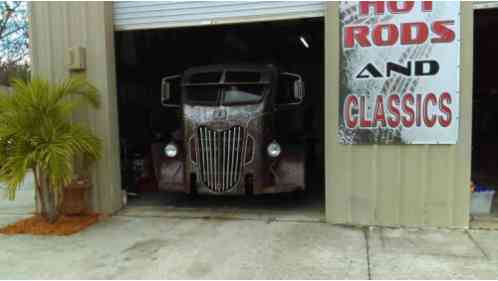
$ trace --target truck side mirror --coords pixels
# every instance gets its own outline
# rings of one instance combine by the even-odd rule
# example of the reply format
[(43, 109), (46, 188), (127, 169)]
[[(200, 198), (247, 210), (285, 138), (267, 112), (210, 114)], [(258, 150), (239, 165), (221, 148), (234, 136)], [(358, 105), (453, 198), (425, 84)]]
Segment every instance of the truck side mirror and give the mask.
[[(169, 76), (162, 79), (161, 84), (161, 104), (166, 107), (180, 107), (180, 103), (174, 101), (174, 97), (172, 95), (173, 90), (171, 90), (176, 88), (179, 89), (179, 85), (181, 76), (179, 75), (175, 75), (173, 76)], [(177, 91), (176, 95), (179, 95), (179, 91)]]
[(287, 72), (280, 73), (280, 81), (279, 85), (280, 89), (278, 94), (277, 103), (279, 105), (298, 105), (303, 101), (305, 93), (304, 83), (302, 79), (301, 75)]

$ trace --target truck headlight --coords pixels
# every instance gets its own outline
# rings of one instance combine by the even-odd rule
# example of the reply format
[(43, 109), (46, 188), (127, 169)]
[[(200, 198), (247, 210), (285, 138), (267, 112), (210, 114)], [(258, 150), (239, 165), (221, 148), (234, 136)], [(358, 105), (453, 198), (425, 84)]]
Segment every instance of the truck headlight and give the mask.
[(275, 141), (274, 141), (270, 143), (267, 148), (267, 152), (270, 157), (275, 158), (279, 156), (281, 154), (282, 150), (280, 145)]
[(177, 155), (178, 151), (176, 144), (170, 143), (165, 146), (164, 151), (165, 155), (171, 158), (175, 157)]

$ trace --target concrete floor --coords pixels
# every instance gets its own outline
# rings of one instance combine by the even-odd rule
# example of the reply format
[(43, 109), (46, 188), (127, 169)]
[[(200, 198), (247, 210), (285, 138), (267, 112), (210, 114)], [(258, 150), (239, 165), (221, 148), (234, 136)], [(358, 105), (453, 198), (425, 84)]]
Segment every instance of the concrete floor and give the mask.
[[(498, 231), (470, 230), (368, 228), (358, 228), (335, 226), (321, 222), (321, 211), (305, 200), (297, 204), (303, 209), (302, 213), (285, 199), (268, 198), (238, 205), (237, 199), (223, 200), (198, 198), (191, 204), (182, 196), (174, 199), (155, 197), (146, 204), (148, 200), (136, 200), (121, 212), (78, 234), (67, 237), (36, 237), (27, 235), (9, 236), (0, 235), (0, 278), (5, 279), (241, 279), (450, 279), (498, 279)], [(28, 215), (32, 210), (27, 201), (15, 203), (0, 201), (0, 227)], [(283, 200), (281, 204), (265, 209), (268, 203)], [(30, 198), (28, 189), (19, 198)]]
[(185, 218), (205, 218), (258, 220), (271, 221), (276, 219), (284, 221), (322, 222), (325, 220), (324, 207), (323, 192), (310, 192), (297, 197), (292, 194), (285, 194), (263, 195), (251, 197), (241, 196), (225, 197), (227, 196), (203, 196), (189, 197), (188, 195), (180, 193), (148, 193), (142, 194), (140, 198), (129, 200), (128, 207), (121, 212), (120, 215), (127, 216)]

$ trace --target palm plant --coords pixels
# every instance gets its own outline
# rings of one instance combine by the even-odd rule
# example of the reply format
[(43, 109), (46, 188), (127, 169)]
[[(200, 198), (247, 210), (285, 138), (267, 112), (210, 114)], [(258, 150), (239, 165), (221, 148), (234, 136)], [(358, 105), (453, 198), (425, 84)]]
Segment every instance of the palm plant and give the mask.
[(71, 116), (76, 108), (86, 103), (96, 108), (99, 104), (99, 96), (95, 87), (82, 78), (70, 78), (58, 84), (52, 84), (45, 80), (39, 79), (33, 79), (29, 82), (14, 80), (12, 84), (12, 91), (8, 93), (0, 93), (0, 180), (7, 188), (10, 199), (14, 199), (17, 190), (21, 185), (28, 171), (33, 171), (36, 187), (37, 196), (40, 202), (41, 214), (49, 223), (54, 223), (59, 215), (59, 208), (62, 198), (62, 188), (73, 181), (76, 157), (82, 157), (86, 159), (95, 160), (101, 156), (101, 142), (87, 127), (71, 122)]

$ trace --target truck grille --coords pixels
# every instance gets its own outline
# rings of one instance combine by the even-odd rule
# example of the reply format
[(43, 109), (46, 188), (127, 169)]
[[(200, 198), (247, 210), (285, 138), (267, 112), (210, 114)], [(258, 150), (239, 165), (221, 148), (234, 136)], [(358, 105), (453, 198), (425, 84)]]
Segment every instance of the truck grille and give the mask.
[(244, 129), (238, 125), (227, 130), (222, 131), (218, 131), (205, 127), (200, 127), (198, 130), (199, 141), (198, 143), (199, 147), (201, 179), (204, 184), (211, 190), (215, 192), (226, 192), (236, 185), (239, 181), (241, 176), (242, 156), (244, 133)]

